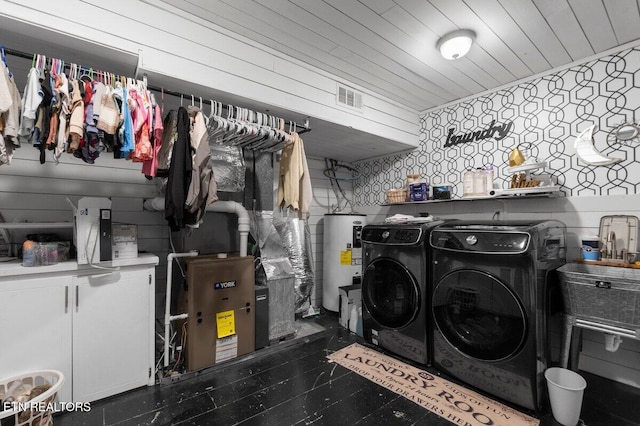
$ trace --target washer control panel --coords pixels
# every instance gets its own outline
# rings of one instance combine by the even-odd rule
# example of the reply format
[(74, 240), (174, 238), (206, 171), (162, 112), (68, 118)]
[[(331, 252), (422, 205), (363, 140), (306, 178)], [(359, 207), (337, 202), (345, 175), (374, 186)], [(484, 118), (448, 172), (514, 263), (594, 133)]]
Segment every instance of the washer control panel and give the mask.
[(422, 241), (423, 230), (421, 228), (403, 227), (391, 227), (387, 228), (381, 227), (368, 227), (364, 226), (362, 233), (362, 241), (364, 242), (378, 244), (403, 245), (415, 245)]

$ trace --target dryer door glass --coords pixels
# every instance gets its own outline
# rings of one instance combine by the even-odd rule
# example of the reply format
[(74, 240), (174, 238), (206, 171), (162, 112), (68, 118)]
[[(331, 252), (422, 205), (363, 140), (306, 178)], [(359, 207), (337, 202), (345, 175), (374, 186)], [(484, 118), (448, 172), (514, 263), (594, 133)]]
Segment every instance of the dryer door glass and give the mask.
[(522, 304), (511, 290), (497, 278), (485, 272), (467, 269), (454, 271), (443, 277), (435, 286), (432, 305), (436, 325), (449, 344), (468, 356), (485, 361), (496, 361), (508, 358), (517, 352), (523, 343), (527, 334), (526, 318)]
[(420, 295), (416, 280), (404, 265), (394, 260), (381, 258), (370, 263), (366, 269), (364, 274), (362, 288), (363, 302), (374, 320), (383, 327), (394, 329), (403, 328), (412, 322), (420, 309)]

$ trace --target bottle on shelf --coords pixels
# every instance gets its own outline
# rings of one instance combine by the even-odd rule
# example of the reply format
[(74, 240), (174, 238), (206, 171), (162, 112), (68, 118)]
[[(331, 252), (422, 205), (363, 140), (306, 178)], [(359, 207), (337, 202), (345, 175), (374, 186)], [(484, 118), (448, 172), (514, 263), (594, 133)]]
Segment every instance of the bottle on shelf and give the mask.
[(494, 187), (494, 169), (493, 165), (490, 164), (485, 166), (486, 189), (486, 194), (489, 195), (493, 189)]
[(470, 168), (465, 171), (463, 175), (463, 197), (474, 196), (474, 171)]
[(486, 185), (487, 181), (486, 176), (486, 171), (482, 168), (476, 168), (473, 172), (473, 196), (480, 196), (487, 195), (487, 189)]

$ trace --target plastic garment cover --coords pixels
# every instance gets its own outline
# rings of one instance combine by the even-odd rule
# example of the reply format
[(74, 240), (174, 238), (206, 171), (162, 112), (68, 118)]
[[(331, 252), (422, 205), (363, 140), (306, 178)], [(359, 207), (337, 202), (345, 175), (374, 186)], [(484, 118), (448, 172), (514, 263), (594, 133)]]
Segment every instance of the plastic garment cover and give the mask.
[(211, 154), (209, 161), (209, 165), (213, 170), (218, 191), (227, 192), (240, 192), (244, 191), (245, 185), (245, 165), (242, 148), (225, 143), (219, 131), (216, 127), (215, 120), (211, 118), (207, 127), (208, 138)]
[(314, 284), (314, 276), (311, 235), (309, 226), (307, 220), (301, 220), (297, 217), (274, 217), (273, 223), (288, 253), (295, 275), (295, 306), (296, 312), (302, 312), (304, 304), (309, 300)]

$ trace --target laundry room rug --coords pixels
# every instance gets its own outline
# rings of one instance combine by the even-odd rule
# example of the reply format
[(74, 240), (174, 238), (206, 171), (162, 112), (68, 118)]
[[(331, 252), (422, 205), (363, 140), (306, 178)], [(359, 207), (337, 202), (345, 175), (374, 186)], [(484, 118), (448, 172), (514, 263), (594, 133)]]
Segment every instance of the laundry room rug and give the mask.
[(507, 426), (539, 426), (539, 420), (504, 405), (465, 388), (359, 344), (353, 344), (327, 356), (330, 360), (390, 390), (411, 400), (417, 404), (455, 424), (478, 426), (484, 425)]

